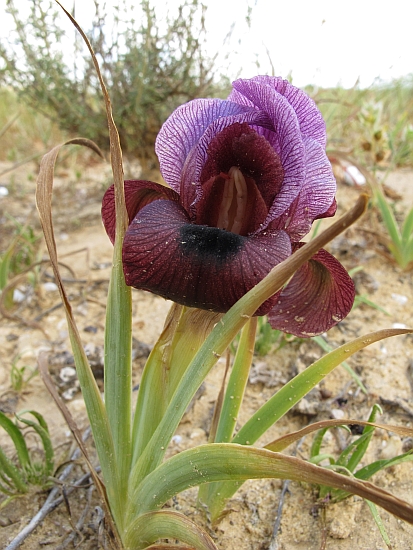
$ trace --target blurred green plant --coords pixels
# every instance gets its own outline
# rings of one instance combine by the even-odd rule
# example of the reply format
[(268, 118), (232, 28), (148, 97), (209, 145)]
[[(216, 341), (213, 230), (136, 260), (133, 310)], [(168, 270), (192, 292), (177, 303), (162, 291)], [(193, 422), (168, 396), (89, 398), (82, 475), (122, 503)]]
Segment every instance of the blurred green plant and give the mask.
[(10, 376), (11, 386), (13, 390), (19, 393), (26, 389), (31, 380), (38, 374), (38, 369), (25, 365), (19, 366), (19, 362), (22, 360), (22, 355), (18, 354), (13, 360), (11, 364), (11, 369)]
[(375, 201), (381, 215), (382, 221), (387, 231), (384, 243), (393, 258), (400, 267), (406, 271), (413, 269), (413, 206), (409, 211), (404, 221), (400, 224), (396, 221), (395, 215), (384, 194), (380, 185), (378, 184), (373, 189)]
[(376, 169), (388, 165), (393, 167), (413, 165), (413, 75), (395, 80), (389, 83), (378, 83), (367, 89), (361, 89), (356, 86), (350, 89), (339, 88), (327, 89), (307, 87), (307, 91), (315, 100), (323, 115), (326, 123), (330, 149), (338, 149), (346, 153), (367, 167)]
[[(6, 308), (13, 306), (13, 295), (14, 289), (10, 284), (14, 278), (21, 274), (26, 273), (30, 284), (34, 287), (37, 281), (38, 273), (38, 265), (36, 262), (36, 258), (38, 250), (39, 236), (36, 236), (33, 228), (28, 224), (22, 224), (10, 216), (6, 216), (14, 223), (14, 235), (6, 249), (0, 256), (0, 295), (3, 291), (7, 294), (1, 299)], [(29, 268), (33, 265), (33, 269)]]
[[(206, 32), (204, 24), (205, 6), (197, 0), (183, 0), (175, 13), (160, 17), (149, 0), (141, 0), (136, 3), (126, 0), (117, 0), (108, 12), (105, 3), (95, 2), (95, 15), (87, 34), (99, 59), (103, 76), (110, 88), (123, 151), (135, 155), (150, 167), (154, 159), (154, 143), (161, 124), (178, 105), (197, 97), (215, 95), (223, 88), (227, 91), (228, 82), (215, 83), (214, 60), (207, 58), (204, 52)], [(38, 111), (58, 122), (60, 128), (74, 135), (84, 134), (104, 149), (109, 147), (105, 114), (101, 107), (100, 85), (94, 71), (93, 62), (78, 37), (70, 39), (64, 32), (54, 3), (46, 0), (30, 0), (30, 14), (25, 18), (12, 0), (7, 0), (7, 11), (13, 18), (14, 30), (9, 39), (0, 41), (0, 58), (5, 66), (0, 73), (0, 82), (14, 88), (21, 97)], [(67, 55), (56, 45), (72, 40), (72, 55)]]
[[(34, 487), (44, 490), (52, 485), (51, 477), (54, 469), (54, 452), (47, 424), (42, 415), (34, 410), (28, 410), (16, 415), (16, 423), (9, 419), (4, 413), (0, 411), (0, 424), (12, 441), (16, 456), (15, 460), (8, 457), (0, 446), (0, 491), (8, 497), (0, 504), (0, 509), (17, 497), (27, 493)], [(26, 441), (27, 437), (26, 428), (31, 428), (31, 432), (36, 434), (41, 444), (41, 448), (30, 451)], [(22, 415), (32, 415), (34, 420)]]

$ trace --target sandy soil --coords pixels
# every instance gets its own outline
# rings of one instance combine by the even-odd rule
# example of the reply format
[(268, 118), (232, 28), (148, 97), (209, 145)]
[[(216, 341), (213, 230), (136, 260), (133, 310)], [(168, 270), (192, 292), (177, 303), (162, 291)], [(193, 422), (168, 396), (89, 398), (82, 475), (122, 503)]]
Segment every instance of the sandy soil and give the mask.
[[(335, 505), (318, 501), (316, 488), (289, 482), (284, 498), (279, 531), (272, 537), (284, 483), (278, 480), (246, 482), (228, 504), (228, 513), (216, 527), (206, 525), (221, 550), (278, 550), (359, 549), (378, 550), (386, 547), (372, 519), (367, 506), (360, 498), (353, 497)], [(46, 349), (50, 354), (50, 370), (81, 430), (87, 427), (84, 403), (72, 375), (62, 381), (62, 369), (72, 365), (66, 324), (57, 291), (50, 290), (50, 268), (41, 270), (39, 283), (33, 288), (23, 284), (18, 286), (25, 297), (13, 312), (26, 322), (37, 322), (43, 330), (12, 319), (0, 319), (0, 409), (10, 415), (23, 409), (34, 409), (45, 415), (56, 451), (56, 465), (64, 463), (72, 453), (72, 439), (55, 405), (37, 375), (19, 395), (12, 390), (10, 374), (13, 362), (35, 368), (38, 352)], [(82, 168), (81, 178), (74, 177), (72, 170), (60, 168), (57, 173), (54, 209), (57, 242), (60, 258), (71, 270), (63, 271), (81, 335), (100, 378), (106, 294), (110, 269), (112, 248), (100, 223), (100, 198), (110, 179), (109, 169), (93, 166)], [(409, 334), (375, 344), (355, 355), (349, 362), (368, 389), (368, 395), (363, 394), (346, 371), (340, 366), (271, 430), (260, 443), (266, 442), (318, 420), (343, 417), (366, 419), (372, 404), (379, 403), (384, 410), (379, 422), (413, 427), (413, 337)], [(363, 268), (355, 277), (358, 292), (385, 310), (388, 314), (365, 305), (358, 306), (340, 325), (329, 332), (327, 338), (330, 345), (337, 346), (367, 332), (400, 324), (413, 327), (413, 290), (411, 273), (405, 273), (384, 258), (373, 215), (369, 215), (330, 245), (330, 249), (349, 269), (359, 266)], [(97, 496), (86, 487), (75, 491), (68, 497), (68, 504), (58, 507), (20, 547), (26, 550), (41, 548), (100, 548)], [(278, 352), (255, 358), (254, 371), (240, 417), (241, 423), (290, 378), (322, 355), (315, 342), (294, 340)], [(173, 453), (206, 441), (213, 407), (222, 379), (223, 364), (218, 362), (184, 418), (169, 452)], [(137, 290), (133, 295), (135, 351), (134, 376), (139, 381), (146, 355), (160, 331), (170, 304), (162, 299)], [(29, 175), (37, 171), (34, 166), (0, 177), (0, 184), (8, 187), (10, 195), (0, 200), (0, 220), (7, 229), (6, 212), (38, 229), (33, 196), (34, 184)], [(42, 506), (48, 494), (35, 492), (15, 500), (0, 510), (0, 547), (6, 547)], [(408, 463), (375, 475), (374, 482), (400, 497), (413, 502), (412, 482), (413, 465)], [(388, 458), (413, 447), (412, 440), (377, 430), (363, 464), (381, 458)], [(395, 550), (413, 549), (413, 527), (381, 510), (381, 516)], [(401, 197), (395, 203), (400, 216), (413, 204), (413, 172), (397, 172), (389, 176), (385, 183)], [(196, 491), (190, 490), (179, 495), (169, 504), (205, 526), (205, 520), (196, 506)], [(339, 213), (350, 207), (361, 190), (340, 184), (338, 192)], [(328, 440), (329, 452), (338, 453), (346, 443), (344, 432), (337, 431)], [(310, 436), (298, 447), (288, 450), (306, 458), (311, 444)], [(87, 469), (81, 462), (75, 467), (65, 489)], [(5, 452), (11, 452), (10, 443), (3, 433), (0, 440)], [(2, 230), (1, 250), (7, 242), (7, 232)], [(85, 518), (75, 527), (83, 512)]]

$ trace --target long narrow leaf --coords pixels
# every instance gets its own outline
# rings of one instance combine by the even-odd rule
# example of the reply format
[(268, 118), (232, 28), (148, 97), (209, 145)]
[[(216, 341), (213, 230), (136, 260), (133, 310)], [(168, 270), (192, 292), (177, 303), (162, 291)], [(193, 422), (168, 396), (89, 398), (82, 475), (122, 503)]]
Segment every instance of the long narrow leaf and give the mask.
[[(112, 172), (114, 178), (116, 225), (113, 267), (108, 298), (105, 337), (105, 390), (106, 412), (112, 435), (119, 476), (118, 483), (111, 485), (110, 492), (115, 489), (119, 496), (114, 500), (120, 504), (126, 495), (127, 481), (131, 458), (131, 426), (132, 416), (131, 397), (132, 365), (131, 361), (132, 337), (131, 289), (125, 285), (122, 264), (122, 248), (124, 235), (129, 224), (125, 201), (123, 177), (123, 163), (119, 135), (113, 116), (111, 101), (99, 67), (98, 61), (88, 38), (71, 14), (56, 0), (59, 5), (80, 34), (90, 53), (101, 88), (105, 104), (109, 133)], [(119, 511), (117, 522), (121, 527), (123, 514)], [(93, 429), (95, 419), (89, 415)], [(113, 480), (106, 474), (106, 481)], [(104, 464), (101, 469), (104, 473)]]
[[(40, 424), (28, 419), (24, 418), (20, 415), (16, 415), (17, 419), (21, 422), (32, 428), (39, 436), (42, 442), (43, 447), (45, 455), (45, 463), (44, 476), (51, 476), (53, 472), (54, 466), (54, 452), (52, 443), (47, 429)], [(36, 417), (40, 414), (33, 411), (28, 411)]]
[(388, 547), (389, 548), (391, 548), (391, 543), (386, 531), (385, 527), (381, 519), (376, 506), (375, 504), (368, 500), (366, 500), (366, 502), (369, 508), (375, 522), (378, 528), (383, 540)]
[(296, 481), (326, 485), (346, 490), (369, 500), (382, 507), (394, 515), (413, 524), (413, 505), (403, 501), (383, 490), (367, 482), (363, 482), (308, 463), (301, 459), (262, 449), (240, 445), (220, 443), (203, 445), (184, 451), (166, 461), (144, 479), (131, 495), (131, 507), (128, 513), (131, 520), (145, 512), (159, 509), (170, 497), (188, 488), (213, 481), (226, 480), (236, 480), (243, 481), (247, 479), (270, 478), (290, 479)]
[(398, 250), (400, 250), (402, 245), (402, 240), (399, 228), (396, 221), (393, 213), (385, 198), (385, 197), (380, 187), (376, 187), (375, 194), (378, 204), (383, 220), (391, 239)]
[(242, 402), (247, 383), (254, 351), (254, 347), (257, 323), (257, 317), (250, 319), (243, 329), (229, 380), (218, 425), (215, 442), (219, 443), (224, 442), (231, 442)]
[[(379, 424), (374, 422), (363, 421), (351, 419), (343, 419), (339, 420), (325, 420), (311, 424), (300, 430), (286, 434), (287, 435), (281, 437), (266, 445), (265, 448), (275, 452), (279, 452), (285, 449), (290, 445), (305, 436), (316, 431), (324, 432), (333, 427), (340, 427), (356, 425), (369, 426), (393, 432), (404, 437), (413, 437), (413, 429), (407, 427), (383, 424)], [(320, 450), (319, 440), (320, 438), (318, 433), (315, 438), (318, 442), (314, 446), (311, 454), (318, 454)]]
[[(363, 391), (367, 396), (368, 392), (361, 379), (357, 374), (350, 366), (345, 360), (342, 364), (343, 367), (350, 375), (355, 381), (362, 391)], [(327, 352), (331, 352), (333, 348), (324, 340), (323, 336), (315, 336), (310, 338), (317, 343), (323, 350)]]
[(402, 228), (402, 238), (403, 246), (410, 240), (412, 239), (413, 235), (413, 207), (409, 212), (404, 221)]
[(23, 435), (19, 429), (4, 413), (0, 411), (0, 425), (8, 434), (12, 440), (16, 449), (17, 453), (18, 460), (21, 465), (24, 469), (30, 468), (31, 462), (30, 457), (26, 443)]
[[(359, 437), (343, 451), (337, 461), (337, 464), (343, 465), (353, 472), (363, 457), (368, 447), (374, 433), (375, 427), (371, 425), (366, 425), (361, 436)], [(368, 420), (369, 423), (374, 423), (378, 413), (382, 413), (382, 409), (378, 405), (374, 405)]]
[[(60, 275), (53, 227), (51, 206), (54, 169), (57, 157), (62, 145), (58, 145), (43, 157), (37, 182), (36, 195), (36, 203), (57, 286), (59, 290), (66, 316), (73, 353), (78, 376), (100, 460), (104, 478), (110, 491), (112, 487), (114, 504), (118, 499), (115, 490), (119, 485), (118, 471), (115, 458), (116, 454), (105, 406), (82, 345), (80, 337), (73, 314), (70, 302), (68, 298)], [(62, 144), (80, 144), (91, 148), (101, 155), (100, 151), (94, 143), (80, 137)], [(74, 433), (74, 437), (78, 438), (78, 434)], [(117, 507), (121, 508), (120, 500)]]
[(346, 359), (356, 352), (373, 343), (388, 337), (411, 333), (413, 329), (384, 329), (363, 336), (341, 346), (335, 350), (324, 356), (295, 377), (281, 389), (260, 408), (240, 430), (233, 440), (233, 443), (252, 444), (312, 389), (328, 374)]
[(0, 469), (2, 473), (2, 479), (7, 479), (8, 478), (15, 487), (19, 493), (25, 493), (28, 491), (28, 487), (22, 474), (22, 471), (17, 468), (5, 454), (0, 447)]

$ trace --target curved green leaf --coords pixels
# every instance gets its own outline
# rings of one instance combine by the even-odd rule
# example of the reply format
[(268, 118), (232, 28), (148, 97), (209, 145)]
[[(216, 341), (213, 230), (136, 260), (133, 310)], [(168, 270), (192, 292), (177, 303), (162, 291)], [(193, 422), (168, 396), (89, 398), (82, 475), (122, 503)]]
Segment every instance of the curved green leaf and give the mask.
[(20, 430), (4, 413), (0, 411), (0, 425), (8, 434), (12, 440), (16, 449), (19, 462), (24, 469), (29, 468), (31, 464), (30, 458), (27, 446), (23, 435)]
[(177, 512), (164, 510), (150, 512), (140, 516), (130, 525), (124, 538), (125, 550), (143, 550), (153, 543), (160, 539), (167, 538), (177, 539), (194, 547), (198, 550), (217, 550), (216, 546), (208, 534), (185, 516)]
[(148, 475), (135, 490), (131, 491), (127, 525), (138, 518), (142, 513), (159, 509), (172, 496), (188, 488), (205, 483), (222, 480), (233, 480), (244, 481), (248, 479), (267, 478), (290, 479), (296, 481), (326, 485), (353, 493), (369, 500), (382, 507), (394, 515), (413, 524), (413, 505), (403, 501), (383, 490), (369, 483), (316, 466), (301, 459), (262, 449), (240, 445), (220, 443), (222, 444), (208, 444), (184, 451), (169, 459)]
[[(251, 445), (260, 437), (328, 374), (336, 367), (355, 352), (375, 342), (387, 337), (411, 333), (413, 329), (385, 329), (368, 334), (340, 347), (321, 358), (295, 377), (285, 385), (256, 412), (239, 431), (232, 442), (244, 445)], [(239, 482), (218, 483), (208, 488), (208, 496), (204, 503), (210, 510), (212, 517), (216, 517), (225, 505), (226, 500), (232, 496), (240, 486)]]

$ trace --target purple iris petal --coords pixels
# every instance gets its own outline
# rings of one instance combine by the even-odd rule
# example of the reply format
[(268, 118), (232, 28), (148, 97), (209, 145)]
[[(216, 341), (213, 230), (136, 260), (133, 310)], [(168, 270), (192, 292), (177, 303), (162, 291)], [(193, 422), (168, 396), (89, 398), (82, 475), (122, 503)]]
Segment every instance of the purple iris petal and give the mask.
[[(286, 230), (293, 242), (297, 242), (310, 231), (313, 221), (318, 218), (323, 217), (328, 217), (335, 213), (335, 201), (334, 197), (336, 189), (336, 182), (332, 172), (331, 167), (324, 150), (316, 141), (304, 138), (306, 166), (306, 174), (303, 186), (299, 195), (292, 204), (275, 223), (271, 224), (271, 227)], [(329, 215), (329, 210), (334, 203), (334, 207), (333, 213)]]
[(233, 83), (233, 90), (227, 100), (247, 106), (252, 106), (256, 105), (256, 97), (249, 88), (248, 83), (252, 82), (256, 83), (260, 86), (268, 86), (286, 98), (293, 108), (297, 116), (299, 123), (301, 132), (303, 136), (312, 138), (319, 142), (321, 146), (325, 148), (326, 144), (326, 136), (325, 123), (321, 114), (314, 101), (304, 92), (292, 85), (286, 80), (279, 77), (261, 76), (257, 76), (250, 80), (239, 79)]
[[(320, 250), (313, 258), (299, 269), (288, 284), (277, 297), (276, 304), (268, 314), (269, 322), (273, 328), (302, 337), (307, 337), (323, 333), (335, 325), (347, 316), (351, 309), (354, 301), (355, 291), (353, 282), (344, 268), (333, 256), (324, 250)], [(302, 246), (303, 242), (294, 247)]]
[[(191, 224), (188, 215), (180, 205), (171, 201), (160, 200), (150, 204), (139, 212), (126, 233), (123, 252), (124, 273), (127, 284), (142, 289), (150, 291), (184, 305), (221, 312), (225, 312), (239, 299), (269, 273), (273, 266), (287, 258), (291, 253), (290, 240), (285, 232), (277, 231), (254, 237), (245, 237), (213, 227)], [(268, 300), (259, 310), (260, 314), (267, 313), (275, 300)]]
[[(249, 125), (258, 123), (270, 125), (267, 115), (258, 111), (250, 109), (248, 112), (237, 115), (220, 118), (209, 126), (196, 146), (190, 152), (183, 167), (181, 177), (181, 199), (182, 203), (188, 211), (192, 209), (192, 205), (203, 196), (200, 179), (201, 180), (205, 164), (210, 157), (211, 153), (211, 144), (216, 138), (228, 128), (231, 128), (241, 124), (249, 129)], [(232, 143), (227, 143), (230, 147)]]
[(192, 149), (197, 144), (209, 125), (219, 118), (225, 121), (229, 117), (252, 112), (252, 116), (256, 118), (257, 114), (250, 108), (219, 99), (197, 99), (184, 104), (174, 111), (161, 128), (156, 140), (155, 149), (159, 159), (161, 172), (168, 185), (179, 192), (183, 168)]

